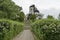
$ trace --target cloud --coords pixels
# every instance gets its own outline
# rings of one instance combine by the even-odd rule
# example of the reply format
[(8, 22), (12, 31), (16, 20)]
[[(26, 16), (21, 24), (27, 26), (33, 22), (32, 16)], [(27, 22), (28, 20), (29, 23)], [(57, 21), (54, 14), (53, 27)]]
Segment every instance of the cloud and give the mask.
[(60, 0), (13, 0), (17, 5), (22, 6), (23, 10), (25, 14), (29, 13), (29, 6), (33, 4), (35, 4), (38, 9), (38, 10), (49, 9), (51, 8), (60, 9)]

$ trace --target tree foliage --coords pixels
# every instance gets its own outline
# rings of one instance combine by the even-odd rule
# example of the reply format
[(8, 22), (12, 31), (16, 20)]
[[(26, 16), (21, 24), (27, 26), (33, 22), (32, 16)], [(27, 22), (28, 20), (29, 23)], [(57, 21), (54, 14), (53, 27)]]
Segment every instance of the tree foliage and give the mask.
[(50, 19), (54, 19), (54, 17), (50, 15), (48, 15), (47, 18)]
[[(19, 18), (20, 17), (21, 20), (22, 18), (20, 16), (22, 15), (24, 17), (24, 13), (21, 12), (22, 9), (22, 7), (17, 6), (13, 1), (10, 0), (0, 0), (0, 18), (7, 18), (7, 19), (18, 20), (17, 18)], [(18, 15), (19, 17), (17, 17)], [(23, 14), (23, 15), (22, 14)]]
[(34, 21), (36, 19), (36, 15), (34, 14), (29, 14), (28, 17), (28, 19)]
[(58, 18), (60, 21), (60, 12)]

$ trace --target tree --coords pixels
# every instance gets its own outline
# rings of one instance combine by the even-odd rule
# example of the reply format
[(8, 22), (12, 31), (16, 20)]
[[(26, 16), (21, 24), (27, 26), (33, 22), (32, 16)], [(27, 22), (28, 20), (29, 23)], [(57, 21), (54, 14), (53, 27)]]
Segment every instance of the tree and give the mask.
[(60, 21), (60, 12), (58, 18)]
[[(17, 14), (21, 19), (20, 15), (21, 17), (22, 13), (24, 18), (24, 13), (21, 12), (22, 9), (23, 8), (16, 5), (15, 4), (12, 0), (0, 0), (0, 18), (5, 18), (13, 20), (18, 20)], [(22, 19), (23, 19), (23, 18), (22, 17)]]
[(28, 20), (30, 20), (34, 21), (36, 19), (36, 15), (34, 14), (29, 14), (28, 16)]
[(54, 17), (50, 15), (48, 15), (47, 18), (50, 19), (54, 19)]
[(25, 16), (23, 12), (22, 11), (19, 15), (18, 13), (18, 20), (20, 21), (24, 21)]

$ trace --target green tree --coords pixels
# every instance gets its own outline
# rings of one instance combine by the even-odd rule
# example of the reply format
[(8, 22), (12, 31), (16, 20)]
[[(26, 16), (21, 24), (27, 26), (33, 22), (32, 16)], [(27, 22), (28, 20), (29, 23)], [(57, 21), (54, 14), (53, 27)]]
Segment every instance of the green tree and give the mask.
[(18, 21), (22, 21), (20, 22), (24, 21), (25, 16), (23, 12), (21, 12), (21, 13), (16, 15), (16, 20)]
[(36, 15), (34, 14), (29, 14), (28, 17), (28, 19), (33, 21), (36, 20)]
[(54, 19), (54, 17), (50, 15), (48, 15), (47, 18), (50, 19)]
[(60, 12), (58, 18), (60, 21)]
[[(21, 11), (22, 9), (23, 8), (18, 6), (11, 0), (0, 0), (0, 18), (5, 18), (13, 20), (18, 20), (19, 16), (18, 18), (17, 15), (21, 16), (23, 14), (23, 16), (24, 18), (24, 15)], [(22, 20), (23, 18), (22, 18), (20, 17)]]

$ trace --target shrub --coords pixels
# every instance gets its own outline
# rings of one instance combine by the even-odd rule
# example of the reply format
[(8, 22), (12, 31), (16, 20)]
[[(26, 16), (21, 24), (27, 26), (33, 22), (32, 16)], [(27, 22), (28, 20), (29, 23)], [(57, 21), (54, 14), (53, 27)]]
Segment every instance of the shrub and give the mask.
[(31, 26), (31, 30), (37, 37), (38, 38), (40, 39), (38, 40), (60, 40), (60, 21), (51, 19), (47, 19), (45, 20), (41, 20), (34, 22)]
[(24, 27), (23, 23), (21, 23), (14, 21), (2, 19), (0, 19), (0, 40), (10, 40), (11, 39), (23, 30), (23, 25)]

